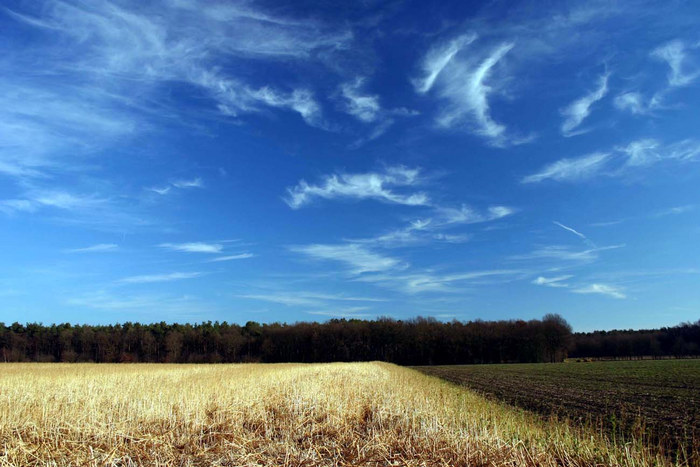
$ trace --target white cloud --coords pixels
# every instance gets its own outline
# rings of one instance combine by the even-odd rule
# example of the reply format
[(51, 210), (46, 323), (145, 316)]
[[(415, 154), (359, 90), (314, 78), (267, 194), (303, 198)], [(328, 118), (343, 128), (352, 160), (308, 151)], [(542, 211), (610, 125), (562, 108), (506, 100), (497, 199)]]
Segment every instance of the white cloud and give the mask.
[(652, 51), (651, 55), (655, 58), (666, 62), (670, 69), (668, 76), (668, 82), (670, 86), (676, 87), (685, 86), (691, 83), (700, 75), (700, 71), (687, 72), (687, 51), (685, 43), (680, 40), (674, 40), (663, 45)]
[(438, 116), (437, 122), (439, 126), (450, 128), (460, 123), (466, 118), (473, 124), (473, 129), (475, 133), (489, 139), (494, 144), (503, 145), (506, 129), (504, 125), (497, 122), (492, 118), (488, 99), (494, 88), (487, 82), (493, 69), (513, 47), (514, 43), (506, 43), (499, 46), (481, 62), (474, 67), (465, 63), (459, 63), (454, 69), (448, 68), (445, 73), (445, 86), (440, 89), (440, 95), (450, 101), (451, 105)]
[(321, 260), (337, 261), (346, 264), (354, 274), (359, 274), (369, 272), (385, 271), (403, 266), (401, 262), (396, 259), (376, 253), (361, 245), (351, 243), (349, 244), (330, 245), (326, 244), (315, 244), (291, 247), (292, 251), (306, 255), (314, 259)]
[(203, 274), (200, 272), (175, 272), (171, 273), (148, 275), (140, 275), (125, 277), (117, 282), (134, 284), (147, 283), (168, 282), (172, 281), (196, 278)]
[(576, 158), (565, 158), (545, 166), (540, 171), (521, 179), (521, 183), (537, 183), (548, 179), (559, 181), (575, 182), (592, 178), (602, 175), (613, 177), (619, 177), (625, 175), (631, 170), (650, 166), (664, 161), (683, 162), (694, 161), (700, 159), (700, 141), (688, 139), (665, 145), (654, 139), (642, 139), (631, 142), (626, 146), (616, 147), (610, 152), (600, 152)]
[(423, 95), (433, 90), (446, 104), (439, 112), (435, 122), (439, 127), (452, 128), (466, 124), (472, 132), (487, 139), (493, 146), (504, 146), (510, 144), (521, 144), (528, 141), (532, 138), (518, 138), (506, 135), (506, 127), (492, 118), (489, 100), (491, 95), (500, 91), (498, 81), (491, 79), (497, 67), (514, 46), (513, 42), (503, 42), (497, 46), (487, 50), (483, 46), (479, 49), (469, 48), (470, 54), (463, 51), (477, 40), (477, 34), (469, 33), (445, 43), (441, 43), (431, 48), (421, 62), (421, 76), (412, 80), (415, 91)]
[(471, 285), (483, 285), (491, 281), (501, 282), (510, 280), (523, 274), (522, 270), (482, 270), (463, 273), (447, 274), (437, 274), (430, 272), (407, 274), (371, 274), (357, 278), (358, 281), (376, 283), (402, 292), (411, 294), (431, 292), (456, 292), (455, 284)]
[(678, 215), (693, 211), (697, 207), (694, 205), (685, 205), (681, 206), (677, 206), (662, 210), (658, 211), (650, 216), (656, 218), (672, 215)]
[(217, 254), (222, 252), (223, 245), (214, 243), (194, 242), (187, 243), (164, 243), (159, 245), (160, 247), (175, 251), (193, 253), (200, 253)]
[(93, 3), (88, 7), (67, 3), (54, 3), (43, 12), (44, 16), (35, 26), (49, 28), (77, 41), (79, 45), (89, 44), (88, 51), (71, 60), (79, 62), (83, 73), (122, 76), (134, 82), (159, 83), (178, 81), (201, 87), (218, 100), (222, 110), (232, 114), (256, 112), (262, 106), (285, 108), (296, 111), (311, 124), (317, 124), (318, 108), (307, 90), (297, 89), (287, 92), (267, 86), (253, 87), (243, 80), (244, 73), (238, 76), (232, 73), (239, 67), (221, 67), (230, 60), (311, 60), (322, 52), (328, 52), (345, 47), (352, 37), (347, 30), (329, 27), (315, 21), (293, 20), (274, 16), (251, 4), (213, 4), (209, 2), (171, 2), (155, 11), (148, 8), (139, 11), (127, 10), (108, 2)]
[(614, 102), (615, 107), (619, 110), (629, 112), (636, 115), (642, 115), (647, 114), (656, 108), (660, 106), (660, 95), (657, 95), (648, 100), (638, 92), (625, 92), (615, 97)]
[(152, 191), (160, 195), (164, 195), (170, 192), (172, 188), (171, 186), (167, 186), (163, 187), (154, 187), (146, 188), (150, 191)]
[(625, 157), (625, 167), (646, 167), (664, 161), (671, 161), (684, 162), (696, 160), (700, 155), (700, 142), (693, 140), (683, 140), (672, 144), (664, 145), (658, 141), (653, 139), (643, 139), (632, 142), (624, 147), (615, 148)]
[(584, 286), (572, 290), (573, 292), (581, 294), (599, 294), (608, 296), (614, 298), (619, 299), (623, 299), (627, 297), (620, 288), (614, 286), (603, 284), (597, 283)]
[(190, 180), (179, 180), (172, 182), (172, 186), (178, 188), (199, 188), (203, 187), (203, 183), (201, 178), (198, 177)]
[(336, 174), (325, 176), (320, 184), (310, 185), (305, 180), (301, 180), (298, 185), (287, 189), (288, 195), (284, 200), (292, 209), (297, 209), (309, 203), (315, 198), (331, 199), (338, 198), (373, 199), (385, 202), (413, 206), (428, 205), (428, 196), (422, 192), (407, 194), (400, 194), (393, 191), (390, 187), (405, 187), (418, 185), (421, 181), (420, 174), (420, 169), (411, 169), (401, 166), (387, 168), (382, 172), (374, 172), (358, 174)]
[(201, 177), (197, 177), (190, 179), (183, 179), (175, 180), (171, 182), (164, 186), (159, 186), (147, 187), (146, 190), (151, 191), (158, 194), (162, 196), (167, 194), (174, 190), (172, 188), (180, 189), (184, 190), (192, 188), (204, 188), (204, 183)]
[(557, 221), (553, 221), (554, 224), (563, 229), (567, 231), (572, 233), (583, 240), (586, 244), (594, 248), (597, 246), (590, 240), (590, 239), (580, 232), (576, 230)]
[(573, 277), (572, 275), (562, 275), (564, 276), (550, 277), (546, 277), (540, 276), (533, 280), (532, 284), (556, 288), (566, 288), (570, 286), (563, 282)]
[(171, 318), (178, 316), (182, 319), (199, 319), (198, 313), (205, 311), (211, 311), (212, 307), (200, 301), (196, 297), (185, 295), (169, 295), (165, 294), (143, 295), (127, 294), (123, 291), (116, 295), (103, 289), (66, 300), (67, 304), (99, 310), (122, 312), (129, 311), (138, 312), (133, 319), (137, 320), (147, 316), (159, 317), (164, 313)]
[(265, 301), (282, 304), (289, 306), (326, 307), (330, 306), (334, 302), (383, 302), (387, 300), (368, 297), (360, 297), (303, 291), (297, 292), (286, 291), (280, 292), (236, 295), (237, 297), (255, 300)]
[(250, 253), (242, 253), (242, 254), (223, 256), (214, 258), (208, 261), (213, 262), (219, 262), (236, 260), (245, 259), (251, 258), (255, 256), (254, 254)]
[(563, 261), (588, 262), (597, 260), (599, 256), (599, 252), (616, 249), (624, 247), (624, 245), (614, 245), (583, 250), (576, 250), (572, 249), (568, 246), (556, 245), (549, 245), (537, 249), (527, 254), (512, 256), (511, 259), (518, 260), (554, 260)]
[(345, 109), (347, 113), (366, 123), (374, 122), (378, 117), (381, 111), (381, 107), (378, 95), (370, 95), (362, 92), (362, 88), (364, 83), (364, 79), (358, 77), (354, 82), (344, 83), (341, 87), (341, 91), (346, 103)]
[(651, 139), (645, 139), (641, 140), (635, 141), (626, 146), (618, 149), (627, 156), (626, 164), (630, 166), (643, 166), (650, 165), (658, 161), (661, 157), (658, 151), (660, 145), (658, 141)]
[(58, 190), (30, 190), (25, 195), (27, 199), (18, 199), (0, 200), (0, 209), (7, 212), (18, 211), (34, 212), (42, 208), (53, 208), (68, 211), (77, 211), (93, 209), (99, 207), (106, 208), (109, 203), (109, 200), (91, 195), (80, 195)]
[(599, 77), (597, 89), (578, 99), (573, 102), (561, 111), (562, 115), (566, 117), (561, 128), (562, 133), (566, 136), (574, 135), (573, 131), (590, 115), (592, 105), (603, 98), (607, 94), (608, 90), (607, 86), (609, 75), (605, 74)]
[(369, 134), (358, 139), (349, 146), (350, 149), (357, 149), (369, 141), (375, 140), (385, 133), (395, 122), (395, 118), (406, 117), (410, 117), (420, 114), (416, 111), (402, 107), (390, 109), (386, 109), (381, 106), (379, 95), (371, 94), (364, 90), (366, 79), (359, 77), (354, 80), (340, 85), (340, 89), (343, 101), (343, 110), (365, 124), (373, 124)]
[(520, 181), (523, 183), (537, 183), (549, 179), (557, 181), (575, 181), (585, 179), (597, 175), (605, 164), (609, 161), (611, 154), (607, 153), (594, 153), (589, 155), (577, 158), (566, 159), (562, 159), (546, 166), (536, 173), (525, 177)]
[(105, 252), (114, 251), (119, 248), (117, 244), (107, 243), (109, 244), (98, 244), (86, 247), (67, 250), (66, 251), (70, 253), (82, 253)]
[[(272, 89), (267, 87), (249, 91), (249, 95), (257, 101), (264, 103), (272, 107), (287, 109), (292, 110), (300, 114), (304, 121), (311, 126), (322, 128), (325, 126), (321, 113), (321, 109), (312, 92), (307, 89), (296, 89), (288, 93)], [(219, 109), (226, 109), (226, 113), (233, 115), (238, 115), (225, 105)]]
[(437, 78), (442, 71), (461, 49), (475, 41), (478, 35), (472, 33), (463, 35), (449, 42), (434, 47), (427, 53), (422, 62), (421, 66), (423, 73), (422, 77), (413, 80), (413, 84), (416, 91), (420, 93), (426, 93), (431, 89)]
[(438, 218), (435, 223), (439, 225), (448, 224), (470, 224), (487, 222), (503, 218), (511, 215), (515, 213), (516, 209), (505, 206), (490, 206), (486, 212), (480, 212), (467, 205), (463, 204), (460, 208), (436, 207)]
[[(321, 105), (304, 83), (285, 82), (282, 86), (265, 78), (252, 84), (249, 71), (265, 60), (265, 70), (302, 63), (331, 64), (336, 51), (346, 49), (353, 39), (350, 29), (310, 19), (292, 19), (273, 15), (257, 3), (245, 2), (222, 4), (202, 0), (147, 3), (102, 0), (88, 3), (75, 0), (50, 1), (13, 5), (14, 10), (4, 9), (10, 19), (37, 30), (28, 32), (37, 40), (3, 50), (3, 72), (0, 81), (0, 174), (23, 180), (41, 178), (56, 187), (56, 174), (93, 170), (106, 149), (126, 143), (129, 138), (166, 120), (170, 123), (188, 123), (198, 116), (210, 117), (213, 110), (225, 115), (266, 114), (278, 108), (298, 113), (310, 125), (324, 128)], [(185, 109), (175, 106), (169, 97), (174, 86), (192, 97)], [(151, 188), (158, 194), (166, 194), (172, 186)]]
[(0, 210), (8, 214), (12, 214), (18, 211), (31, 212), (35, 212), (38, 208), (37, 203), (30, 200), (24, 199), (8, 199), (4, 200), (0, 200)]
[(466, 242), (471, 239), (471, 234), (448, 234), (439, 231), (461, 225), (483, 223), (497, 220), (515, 213), (516, 209), (504, 206), (492, 206), (485, 210), (478, 210), (463, 204), (460, 208), (456, 208), (437, 206), (433, 206), (433, 217), (413, 220), (406, 226), (375, 237), (350, 240), (355, 243), (376, 245), (387, 248), (405, 247), (423, 243), (438, 242), (457, 244)]

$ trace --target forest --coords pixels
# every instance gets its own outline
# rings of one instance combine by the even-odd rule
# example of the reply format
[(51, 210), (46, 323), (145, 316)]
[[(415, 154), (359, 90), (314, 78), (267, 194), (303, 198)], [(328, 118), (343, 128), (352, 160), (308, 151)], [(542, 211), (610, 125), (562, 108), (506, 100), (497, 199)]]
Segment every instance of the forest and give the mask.
[(570, 325), (559, 314), (549, 314), (538, 320), (442, 322), (430, 318), (358, 320), (334, 319), (323, 323), (311, 322), (262, 324), (250, 321), (243, 326), (221, 322), (207, 322), (196, 324), (169, 324), (164, 322), (149, 324), (129, 323), (112, 325), (30, 324), (0, 324), (0, 360), (7, 362), (150, 362), (173, 363), (274, 362), (384, 361), (405, 365), (446, 365), (453, 364), (558, 362), (567, 357), (584, 358), (674, 357), (700, 354), (700, 322), (655, 330), (637, 331), (598, 331), (590, 333), (573, 333)]

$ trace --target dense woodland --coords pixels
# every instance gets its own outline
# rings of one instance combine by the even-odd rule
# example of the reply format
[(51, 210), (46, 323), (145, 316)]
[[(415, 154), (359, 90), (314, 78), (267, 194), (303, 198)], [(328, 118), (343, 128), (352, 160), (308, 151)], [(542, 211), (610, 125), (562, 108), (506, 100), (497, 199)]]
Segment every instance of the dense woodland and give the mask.
[(648, 330), (627, 330), (599, 331), (587, 333), (578, 333), (573, 335), (568, 353), (569, 357), (575, 358), (620, 359), (629, 359), (643, 357), (661, 358), (666, 357), (700, 356), (700, 320), (694, 323), (686, 323), (679, 326)]
[(332, 320), (324, 323), (260, 324), (252, 321), (243, 326), (228, 323), (174, 324), (158, 323), (145, 325), (136, 323), (102, 326), (60, 324), (48, 326), (37, 324), (0, 324), (0, 360), (5, 361), (82, 362), (310, 362), (382, 360), (407, 365), (536, 362), (562, 361), (566, 356), (627, 358), (635, 355), (656, 356), (700, 355), (700, 322), (652, 331), (617, 331), (572, 334), (571, 326), (559, 315), (547, 315), (540, 320), (444, 322), (423, 318), (400, 321), (385, 318), (371, 321), (359, 320)]

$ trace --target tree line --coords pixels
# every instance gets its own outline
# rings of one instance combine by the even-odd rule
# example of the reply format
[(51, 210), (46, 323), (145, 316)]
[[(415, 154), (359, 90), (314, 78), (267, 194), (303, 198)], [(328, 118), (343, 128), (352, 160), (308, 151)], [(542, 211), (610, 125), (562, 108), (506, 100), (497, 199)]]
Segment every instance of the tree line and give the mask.
[(643, 357), (658, 358), (693, 356), (700, 356), (700, 320), (694, 323), (684, 323), (677, 326), (658, 329), (598, 331), (586, 333), (577, 333), (572, 336), (572, 344), (568, 352), (569, 356), (573, 358), (618, 359), (630, 359)]
[(567, 357), (615, 358), (684, 356), (700, 354), (700, 322), (655, 330), (633, 331), (599, 331), (588, 333), (573, 333), (570, 325), (559, 315), (549, 314), (538, 320), (442, 322), (430, 318), (359, 320), (334, 319), (324, 323), (311, 322), (262, 324), (251, 321), (242, 326), (228, 323), (168, 324), (163, 322), (150, 324), (128, 323), (113, 325), (84, 325), (0, 324), (0, 360), (8, 362), (38, 361), (43, 362), (158, 362), (181, 363), (256, 362), (313, 362), (382, 360), (404, 365), (421, 365), (495, 363), (558, 362)]
[(368, 361), (379, 360), (409, 365), (560, 361), (565, 357), (572, 327), (559, 315), (546, 315), (542, 320), (443, 322), (428, 318), (418, 318), (404, 321), (385, 318), (374, 320), (354, 320), (336, 319), (323, 323), (311, 322), (262, 324), (251, 321), (242, 326), (227, 323), (173, 324), (160, 323), (148, 324), (130, 323), (97, 326), (61, 324), (46, 326), (38, 323), (0, 325), (0, 359), (9, 362), (35, 361), (44, 362), (170, 362), (175, 363)]

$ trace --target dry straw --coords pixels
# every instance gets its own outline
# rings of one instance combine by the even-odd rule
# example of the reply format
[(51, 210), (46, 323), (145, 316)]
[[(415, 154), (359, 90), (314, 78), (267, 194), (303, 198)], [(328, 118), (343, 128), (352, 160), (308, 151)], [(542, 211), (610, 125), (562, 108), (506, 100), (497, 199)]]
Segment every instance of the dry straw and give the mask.
[(417, 466), (577, 466), (604, 465), (644, 466), (666, 463), (636, 446), (614, 447), (593, 435), (584, 435), (563, 424), (547, 423), (525, 412), (487, 400), (458, 387), (405, 368), (383, 363), (330, 364), (212, 365), (6, 364), (0, 366), (0, 466), (132, 466), (137, 465), (172, 466), (246, 466), (269, 465), (304, 466), (386, 465)]

